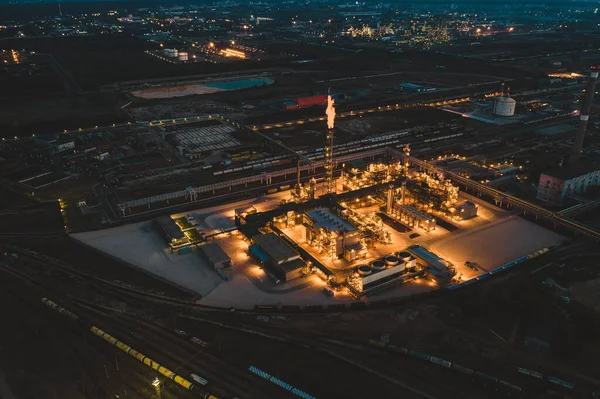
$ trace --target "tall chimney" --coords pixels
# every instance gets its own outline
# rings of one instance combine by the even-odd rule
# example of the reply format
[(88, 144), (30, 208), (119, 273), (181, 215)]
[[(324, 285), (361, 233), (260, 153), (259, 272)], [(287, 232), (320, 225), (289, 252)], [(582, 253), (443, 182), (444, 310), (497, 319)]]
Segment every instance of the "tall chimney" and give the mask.
[(578, 129), (575, 137), (570, 160), (575, 161), (579, 159), (584, 139), (591, 109), (595, 92), (595, 89), (599, 74), (600, 66), (593, 66), (591, 69), (590, 77), (586, 91), (585, 101), (580, 113), (580, 119)]

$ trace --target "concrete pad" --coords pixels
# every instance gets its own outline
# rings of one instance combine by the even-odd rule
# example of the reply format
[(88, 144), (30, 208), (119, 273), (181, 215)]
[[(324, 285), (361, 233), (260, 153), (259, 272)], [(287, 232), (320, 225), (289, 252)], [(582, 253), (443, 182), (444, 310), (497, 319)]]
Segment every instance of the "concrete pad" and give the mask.
[(72, 237), (149, 272), (205, 296), (223, 281), (217, 273), (213, 270), (201, 259), (196, 250), (191, 253), (181, 255), (169, 253), (166, 243), (158, 231), (152, 226), (152, 222), (148, 221), (104, 230), (74, 234)]
[(516, 259), (544, 248), (564, 242), (566, 238), (552, 231), (516, 216), (511, 216), (477, 229), (470, 229), (458, 234), (458, 232), (430, 245), (431, 250), (456, 265), (461, 265), (466, 261), (476, 262), (483, 270), (488, 271)]

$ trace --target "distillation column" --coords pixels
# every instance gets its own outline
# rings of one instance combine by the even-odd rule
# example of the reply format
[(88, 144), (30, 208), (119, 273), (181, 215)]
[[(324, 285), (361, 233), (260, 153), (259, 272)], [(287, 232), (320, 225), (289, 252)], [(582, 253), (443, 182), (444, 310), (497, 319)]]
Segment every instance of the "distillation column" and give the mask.
[(394, 186), (395, 185), (391, 184), (388, 187), (387, 198), (387, 202), (386, 213), (390, 215), (393, 211), (394, 199)]

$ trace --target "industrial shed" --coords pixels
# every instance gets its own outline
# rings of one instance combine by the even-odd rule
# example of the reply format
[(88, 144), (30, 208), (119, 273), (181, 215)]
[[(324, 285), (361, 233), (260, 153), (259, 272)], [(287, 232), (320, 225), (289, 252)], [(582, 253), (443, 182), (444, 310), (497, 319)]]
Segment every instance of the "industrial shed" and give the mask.
[(249, 247), (249, 254), (282, 282), (288, 281), (301, 276), (301, 270), (304, 266), (304, 262), (296, 251), (274, 233), (269, 233), (251, 237), (254, 244)]
[(434, 253), (419, 245), (413, 245), (407, 248), (408, 252), (417, 259), (417, 263), (426, 269), (441, 284), (447, 284), (455, 274), (455, 268), (451, 263), (441, 258)]
[(184, 245), (189, 244), (189, 240), (187, 236), (183, 233), (179, 227), (171, 217), (167, 215), (158, 218), (154, 220), (154, 224), (157, 226), (167, 242), (171, 247), (175, 247)]
[(199, 247), (200, 251), (200, 255), (206, 260), (209, 265), (215, 269), (223, 269), (231, 267), (231, 259), (223, 249), (216, 243), (208, 243)]
[(477, 205), (470, 201), (465, 201), (455, 206), (456, 214), (460, 219), (465, 220), (470, 219), (477, 216), (478, 209)]

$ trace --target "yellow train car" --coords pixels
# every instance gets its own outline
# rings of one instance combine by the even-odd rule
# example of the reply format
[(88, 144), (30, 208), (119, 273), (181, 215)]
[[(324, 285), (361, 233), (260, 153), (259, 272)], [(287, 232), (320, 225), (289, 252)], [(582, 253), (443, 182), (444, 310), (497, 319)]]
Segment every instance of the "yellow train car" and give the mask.
[[(129, 355), (135, 358), (149, 367), (155, 370), (164, 376), (172, 380), (186, 389), (192, 390), (194, 386), (190, 381), (178, 375), (169, 369), (156, 362), (152, 359), (135, 350), (129, 346), (118, 340), (102, 330), (94, 326), (89, 329), (93, 334), (98, 336)], [(215, 396), (208, 394), (207, 399), (217, 399)]]

